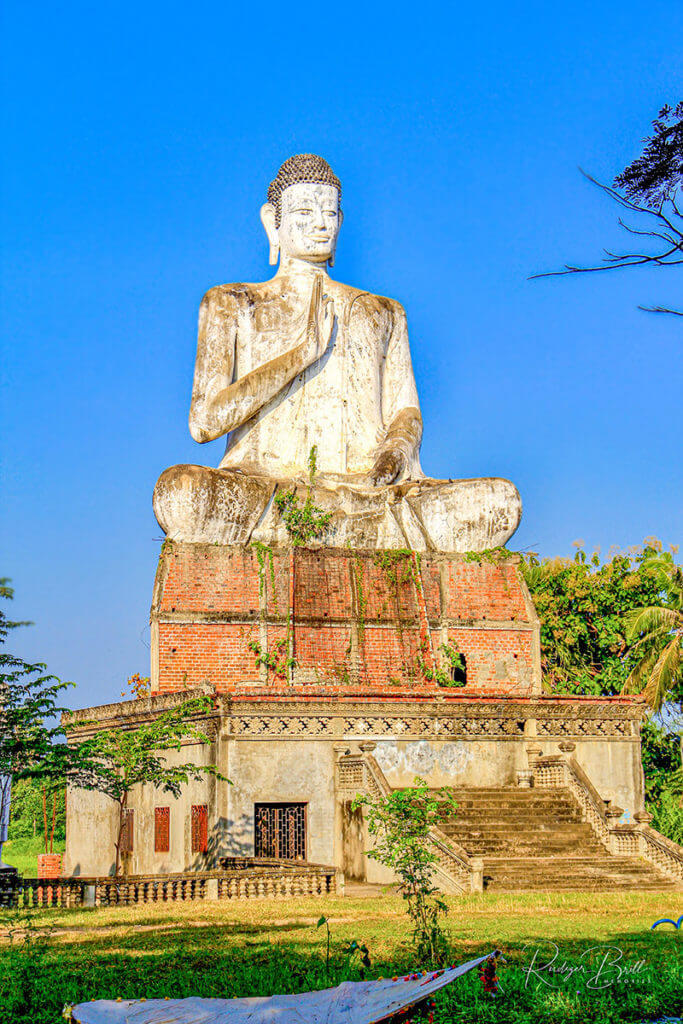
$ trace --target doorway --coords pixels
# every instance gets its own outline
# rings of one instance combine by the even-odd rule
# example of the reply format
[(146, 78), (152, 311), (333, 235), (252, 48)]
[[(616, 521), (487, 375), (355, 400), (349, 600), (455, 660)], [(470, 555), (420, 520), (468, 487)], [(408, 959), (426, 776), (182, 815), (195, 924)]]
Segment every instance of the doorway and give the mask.
[(255, 856), (306, 861), (307, 804), (302, 803), (255, 803)]

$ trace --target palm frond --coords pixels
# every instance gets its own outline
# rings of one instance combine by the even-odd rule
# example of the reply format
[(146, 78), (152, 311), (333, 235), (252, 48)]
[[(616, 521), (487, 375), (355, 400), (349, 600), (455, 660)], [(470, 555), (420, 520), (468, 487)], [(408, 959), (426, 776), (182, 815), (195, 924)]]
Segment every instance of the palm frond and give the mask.
[(665, 627), (669, 631), (683, 628), (683, 616), (677, 610), (659, 606), (650, 606), (632, 610), (625, 617), (626, 635), (628, 639), (633, 639), (641, 633), (648, 633)]
[(656, 712), (660, 710), (668, 692), (677, 680), (677, 676), (681, 667), (681, 645), (678, 637), (675, 637), (661, 653), (653, 669), (643, 693), (646, 699)]
[(658, 649), (652, 648), (644, 654), (629, 675), (622, 688), (622, 693), (641, 693), (654, 668), (658, 659)]

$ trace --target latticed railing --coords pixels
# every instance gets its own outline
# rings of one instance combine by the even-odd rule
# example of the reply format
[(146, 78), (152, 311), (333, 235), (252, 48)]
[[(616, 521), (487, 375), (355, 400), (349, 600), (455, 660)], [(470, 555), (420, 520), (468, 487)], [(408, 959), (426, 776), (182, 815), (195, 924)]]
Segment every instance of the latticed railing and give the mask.
[(659, 869), (680, 881), (683, 882), (683, 848), (647, 825), (643, 825), (641, 830), (642, 852)]
[(643, 856), (664, 873), (678, 881), (683, 882), (683, 848), (641, 821), (626, 825), (617, 823), (615, 817), (621, 813), (619, 809), (613, 809), (599, 795), (581, 767), (574, 758), (561, 755), (537, 758), (532, 765), (535, 788), (567, 788), (580, 805), (585, 820), (589, 823), (600, 840), (612, 854), (623, 856)]
[(239, 898), (274, 899), (338, 894), (342, 891), (343, 877), (334, 867), (301, 864), (266, 867), (245, 862), (243, 867), (213, 872), (191, 872), (169, 875), (114, 877), (107, 876), (48, 879), (31, 879), (18, 876), (0, 876), (0, 908), (43, 907), (78, 908), (84, 906), (110, 906)]
[(589, 782), (587, 778), (572, 759), (568, 759), (560, 755), (554, 755), (537, 759), (533, 765), (534, 783), (535, 788), (568, 788), (581, 807), (585, 821), (589, 823), (600, 840), (607, 849), (611, 849), (609, 829), (606, 816), (606, 805)]

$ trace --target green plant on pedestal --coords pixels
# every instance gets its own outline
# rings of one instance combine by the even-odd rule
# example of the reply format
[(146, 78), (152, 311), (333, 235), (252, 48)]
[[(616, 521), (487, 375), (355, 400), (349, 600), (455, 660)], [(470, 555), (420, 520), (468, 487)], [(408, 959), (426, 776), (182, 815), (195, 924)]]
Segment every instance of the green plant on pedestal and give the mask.
[(317, 460), (317, 446), (313, 445), (310, 451), (308, 460), (309, 478), (306, 497), (302, 505), (295, 487), (279, 492), (275, 495), (274, 502), (281, 516), (290, 539), (295, 547), (305, 546), (311, 540), (321, 537), (327, 530), (332, 514), (313, 504), (313, 492), (315, 480)]

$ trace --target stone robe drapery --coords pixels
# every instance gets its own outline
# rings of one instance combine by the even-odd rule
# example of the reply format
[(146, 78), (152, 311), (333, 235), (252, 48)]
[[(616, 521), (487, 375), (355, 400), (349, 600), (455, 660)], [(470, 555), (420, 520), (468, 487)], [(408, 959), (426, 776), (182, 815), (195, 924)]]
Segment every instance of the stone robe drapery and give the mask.
[[(356, 478), (369, 474), (389, 428), (402, 409), (419, 409), (403, 307), (397, 302), (327, 280), (324, 291), (334, 300), (335, 324), (332, 341), (327, 351), (247, 421), (228, 434), (226, 451), (219, 467), (280, 479), (306, 477), (311, 447), (317, 448), (317, 466), (320, 477)], [(201, 419), (202, 409), (231, 384), (294, 346), (293, 339), (304, 334), (307, 310), (304, 303), (288, 324), (283, 324), (282, 280), (275, 289), (272, 284), (218, 286), (206, 295), (200, 311), (199, 339), (192, 405), (193, 414)], [(418, 438), (406, 453), (406, 465), (398, 480), (421, 479)]]

